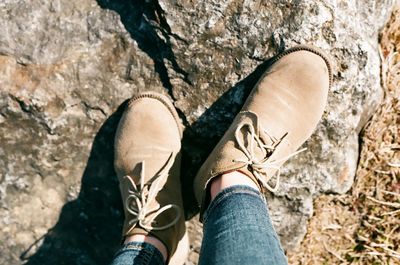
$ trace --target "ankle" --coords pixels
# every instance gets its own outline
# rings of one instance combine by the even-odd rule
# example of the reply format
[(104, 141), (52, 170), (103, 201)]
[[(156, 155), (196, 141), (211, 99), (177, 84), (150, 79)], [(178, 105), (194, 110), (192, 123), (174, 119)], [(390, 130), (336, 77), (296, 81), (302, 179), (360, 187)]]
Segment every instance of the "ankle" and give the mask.
[(154, 237), (149, 235), (135, 234), (136, 235), (132, 235), (125, 238), (124, 244), (126, 244), (130, 242), (145, 242), (150, 244), (157, 248), (159, 250), (163, 257), (164, 262), (166, 261), (168, 256), (168, 252), (166, 246), (158, 239)]
[(251, 178), (244, 174), (239, 171), (234, 171), (232, 172), (225, 173), (221, 175), (220, 175), (212, 180), (210, 188), (211, 197), (211, 201), (215, 198), (218, 193), (227, 188), (232, 186), (239, 185), (243, 185), (251, 187), (257, 190), (259, 190), (258, 186)]

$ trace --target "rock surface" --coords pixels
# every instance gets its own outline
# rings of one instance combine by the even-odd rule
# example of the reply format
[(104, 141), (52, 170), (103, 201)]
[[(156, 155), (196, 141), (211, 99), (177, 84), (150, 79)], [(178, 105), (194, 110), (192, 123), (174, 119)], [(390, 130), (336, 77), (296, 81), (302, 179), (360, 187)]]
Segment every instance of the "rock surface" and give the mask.
[[(329, 104), (322, 121), (312, 138), (305, 144), (307, 151), (290, 160), (282, 170), (282, 183), (278, 194), (268, 196), (273, 221), (286, 249), (294, 248), (305, 234), (307, 221), (312, 214), (312, 198), (322, 193), (345, 192), (351, 187), (358, 158), (358, 133), (382, 97), (379, 72), (380, 64), (377, 45), (378, 33), (391, 10), (393, 0), (355, 1), (317, 0), (234, 1), (218, 0), (189, 1), (59, 0), (34, 0), (28, 1), (0, 0), (0, 136), (0, 264), (108, 264), (118, 246), (122, 220), (121, 204), (113, 164), (113, 135), (126, 99), (141, 91), (152, 90), (164, 93), (171, 97), (186, 127), (184, 138), (183, 178), (187, 217), (192, 217), (197, 211), (191, 191), (191, 181), (196, 171), (238, 111), (247, 94), (265, 67), (264, 61), (284, 48), (303, 43), (311, 43), (325, 50), (333, 59), (334, 83), (329, 95)], [(193, 250), (188, 263), (196, 263), (201, 237), (201, 227), (194, 218), (189, 224), (192, 237)]]

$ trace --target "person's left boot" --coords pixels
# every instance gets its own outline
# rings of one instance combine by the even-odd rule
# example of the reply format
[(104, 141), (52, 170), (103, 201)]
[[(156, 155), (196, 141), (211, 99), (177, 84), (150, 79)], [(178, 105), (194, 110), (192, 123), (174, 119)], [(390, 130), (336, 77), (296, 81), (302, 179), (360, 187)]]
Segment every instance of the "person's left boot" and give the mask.
[(303, 150), (296, 151), (312, 134), (323, 114), (332, 78), (331, 64), (328, 56), (318, 49), (312, 46), (301, 45), (294, 47), (283, 52), (273, 59), (271, 64), (254, 87), (241, 110), (237, 115), (223, 137), (200, 168), (194, 180), (194, 190), (196, 198), (200, 206), (200, 215), (202, 221), (202, 214), (210, 202), (210, 184), (214, 178), (230, 172), (237, 171), (249, 177), (262, 192), (275, 192), (279, 186), (280, 167), (291, 157)]
[(152, 92), (147, 92), (131, 99), (119, 123), (115, 138), (115, 150), (114, 165), (120, 184), (120, 189), (124, 208), (125, 220), (123, 228), (123, 236), (127, 237), (137, 234), (150, 235), (158, 239), (167, 247), (169, 264), (183, 264), (187, 256), (189, 245), (186, 233), (181, 192), (180, 173), (181, 140), (182, 136), (181, 125), (176, 111), (168, 98), (160, 94)]

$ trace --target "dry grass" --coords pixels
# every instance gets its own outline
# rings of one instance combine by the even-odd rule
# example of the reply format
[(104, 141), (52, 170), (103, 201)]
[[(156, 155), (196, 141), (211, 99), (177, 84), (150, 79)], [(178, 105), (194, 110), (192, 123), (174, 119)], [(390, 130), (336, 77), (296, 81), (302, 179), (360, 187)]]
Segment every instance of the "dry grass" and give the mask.
[(289, 255), (290, 264), (400, 264), (400, 6), (394, 10), (390, 21), (381, 34), (380, 52), (382, 59), (382, 83), (385, 93), (384, 101), (378, 110), (364, 129), (362, 137), (362, 150), (356, 180), (351, 191), (347, 194), (338, 196), (322, 196), (315, 201), (315, 213), (310, 222), (307, 235), (299, 249)]
[(355, 234), (356, 245), (353, 250), (347, 253), (347, 258), (361, 264), (400, 264), (400, 9), (395, 10), (389, 23), (382, 33), (381, 39), (382, 75), (382, 83), (385, 93), (385, 99), (379, 110), (365, 128), (360, 162), (356, 180), (352, 192), (354, 200), (354, 206), (361, 218), (360, 225)]

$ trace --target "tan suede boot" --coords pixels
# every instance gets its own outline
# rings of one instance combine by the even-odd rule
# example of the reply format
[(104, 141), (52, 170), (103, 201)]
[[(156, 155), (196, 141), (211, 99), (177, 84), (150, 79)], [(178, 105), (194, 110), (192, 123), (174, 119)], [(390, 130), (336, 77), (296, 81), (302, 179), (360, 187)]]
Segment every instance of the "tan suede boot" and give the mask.
[[(200, 213), (202, 221), (202, 214), (208, 205), (210, 198), (208, 185), (213, 178), (224, 173), (237, 170), (249, 176), (259, 187), (262, 192), (269, 191), (276, 191), (279, 184), (279, 167), (288, 159), (302, 150), (295, 152), (311, 135), (321, 117), (324, 110), (331, 81), (331, 68), (327, 56), (315, 48), (308, 46), (298, 46), (284, 52), (276, 57), (271, 65), (252, 90), (240, 113), (236, 117), (223, 137), (202, 166), (195, 178), (194, 185), (195, 196), (201, 208)], [(276, 176), (275, 182), (270, 180)], [(274, 182), (273, 187), (270, 182)]]
[(152, 235), (164, 243), (168, 251), (170, 264), (184, 264), (189, 248), (188, 238), (186, 232), (181, 193), (180, 172), (180, 156), (182, 129), (177, 113), (168, 98), (160, 94), (152, 92), (147, 92), (132, 98), (129, 102), (126, 109), (121, 118), (115, 137), (115, 152), (114, 165), (119, 180), (125, 216), (125, 220), (123, 228), (123, 236), (125, 237), (137, 234)]

